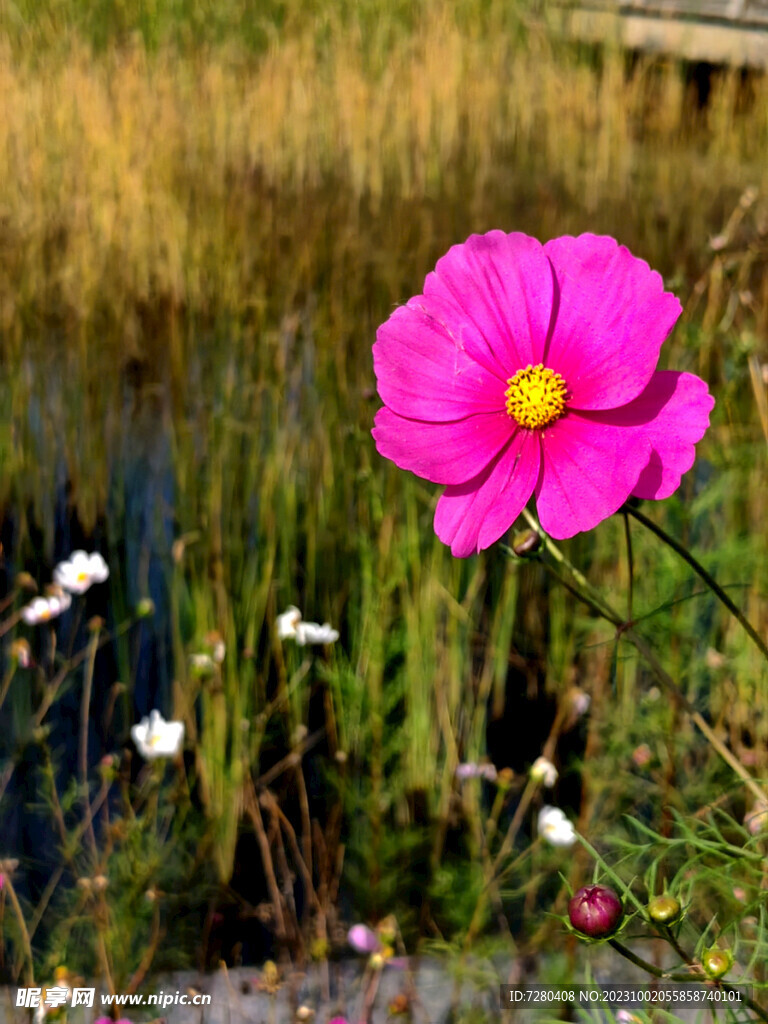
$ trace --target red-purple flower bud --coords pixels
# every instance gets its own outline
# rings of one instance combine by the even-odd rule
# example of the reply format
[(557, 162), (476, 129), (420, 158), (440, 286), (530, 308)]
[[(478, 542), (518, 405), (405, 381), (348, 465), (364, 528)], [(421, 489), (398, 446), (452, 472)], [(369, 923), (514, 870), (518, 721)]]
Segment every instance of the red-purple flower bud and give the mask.
[(597, 939), (609, 936), (616, 930), (623, 916), (623, 908), (620, 900), (615, 891), (601, 884), (581, 888), (572, 898), (569, 903), (569, 920), (574, 929), (586, 936)]

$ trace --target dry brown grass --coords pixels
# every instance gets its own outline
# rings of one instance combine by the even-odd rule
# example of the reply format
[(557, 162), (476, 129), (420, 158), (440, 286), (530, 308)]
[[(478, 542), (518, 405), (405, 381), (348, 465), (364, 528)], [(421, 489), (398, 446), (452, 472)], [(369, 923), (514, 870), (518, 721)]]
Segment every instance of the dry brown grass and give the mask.
[[(403, 34), (372, 70), (367, 50), (355, 35), (340, 35), (321, 57), (310, 33), (275, 44), (259, 61), (228, 51), (184, 58), (169, 49), (151, 57), (137, 44), (95, 57), (85, 48), (38, 66), (4, 53), (0, 62), (0, 130), (3, 273), (0, 283), (0, 327), (14, 335), (33, 309), (69, 322), (90, 318), (105, 306), (123, 325), (129, 342), (134, 305), (164, 301), (174, 308), (244, 310), (253, 299), (264, 233), (276, 230), (259, 216), (264, 189), (307, 194), (333, 180), (355, 201), (364, 195), (382, 212), (393, 201), (452, 196), (488, 227), (494, 196), (518, 189), (544, 237), (574, 223), (573, 208), (605, 229), (605, 209), (626, 206), (632, 233), (642, 232), (647, 253), (668, 260), (684, 236), (694, 254), (711, 228), (712, 208), (747, 182), (763, 185), (768, 164), (760, 159), (768, 123), (768, 86), (760, 82), (749, 118), (735, 118), (737, 76), (726, 76), (715, 88), (707, 119), (694, 133), (679, 69), (641, 65), (628, 75), (621, 56), (607, 54), (601, 72), (534, 32), (525, 47), (503, 35), (466, 39), (456, 26), (446, 4), (413, 35)], [(333, 223), (328, 231), (344, 233), (356, 225)]]

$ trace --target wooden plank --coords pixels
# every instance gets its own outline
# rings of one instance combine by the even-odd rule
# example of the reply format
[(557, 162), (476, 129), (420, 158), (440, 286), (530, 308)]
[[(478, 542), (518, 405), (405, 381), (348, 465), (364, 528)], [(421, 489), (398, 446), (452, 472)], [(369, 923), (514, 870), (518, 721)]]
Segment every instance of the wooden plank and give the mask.
[(613, 42), (623, 48), (680, 57), (687, 60), (761, 69), (768, 69), (768, 31), (746, 27), (740, 24), (709, 23), (704, 20), (687, 20), (667, 16), (603, 9), (570, 8), (563, 12), (563, 31), (573, 38), (591, 42)]
[[(623, 15), (638, 14), (698, 21), (714, 21), (743, 26), (768, 27), (768, 0), (592, 0), (586, 5), (586, 9), (604, 10)], [(571, 5), (571, 9), (578, 9), (576, 5)]]

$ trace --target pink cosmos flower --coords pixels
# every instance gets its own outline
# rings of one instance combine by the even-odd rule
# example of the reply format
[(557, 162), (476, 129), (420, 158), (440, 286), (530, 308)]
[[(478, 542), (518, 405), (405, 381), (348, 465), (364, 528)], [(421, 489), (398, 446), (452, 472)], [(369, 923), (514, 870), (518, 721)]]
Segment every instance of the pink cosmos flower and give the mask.
[(435, 531), (460, 558), (488, 547), (506, 532), (534, 493), (541, 526), (553, 537), (562, 539), (591, 528), (618, 509), (630, 496), (660, 499), (671, 495), (694, 460), (694, 445), (704, 434), (714, 402), (702, 380), (689, 373), (656, 370), (660, 348), (682, 311), (678, 298), (664, 291), (661, 276), (611, 238), (588, 234), (555, 239), (543, 245), (525, 234), (493, 231), (452, 247), (426, 279), (423, 293), (397, 309), (379, 329), (373, 351), (378, 390), (385, 406), (377, 413), (373, 434), (379, 452), (402, 468), (447, 487), (436, 507)]

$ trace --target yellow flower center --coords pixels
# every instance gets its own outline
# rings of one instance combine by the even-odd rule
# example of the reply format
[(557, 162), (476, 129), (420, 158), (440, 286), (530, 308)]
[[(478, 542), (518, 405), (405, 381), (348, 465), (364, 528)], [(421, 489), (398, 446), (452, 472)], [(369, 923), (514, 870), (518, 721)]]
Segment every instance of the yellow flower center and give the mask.
[(530, 365), (519, 371), (507, 381), (509, 386), (505, 393), (507, 413), (521, 426), (527, 429), (540, 429), (562, 416), (565, 411), (568, 394), (566, 384), (562, 376), (541, 364), (534, 366)]

